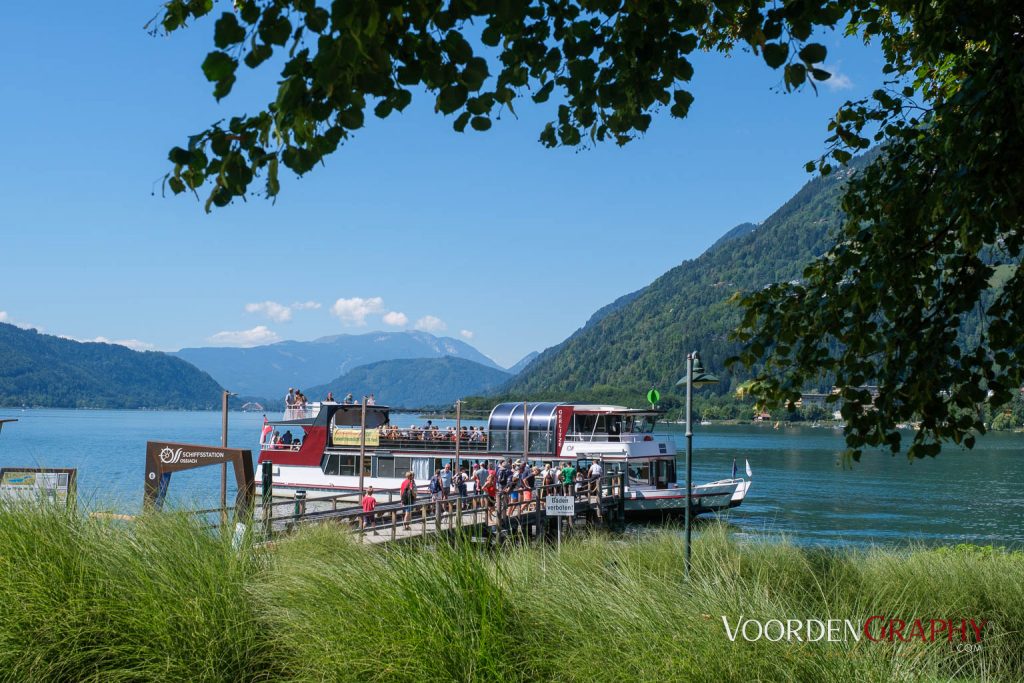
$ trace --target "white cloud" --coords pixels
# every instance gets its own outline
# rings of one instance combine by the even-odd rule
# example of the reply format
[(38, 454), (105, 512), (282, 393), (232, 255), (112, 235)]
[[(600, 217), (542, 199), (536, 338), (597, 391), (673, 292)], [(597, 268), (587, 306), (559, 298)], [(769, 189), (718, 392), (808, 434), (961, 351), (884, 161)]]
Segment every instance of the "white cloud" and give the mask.
[(822, 83), (832, 91), (848, 90), (854, 87), (852, 80), (845, 74), (841, 72), (838, 65), (821, 65), (820, 68), (830, 73), (831, 77)]
[(238, 331), (222, 331), (208, 337), (207, 341), (217, 345), (249, 347), (277, 342), (279, 338), (277, 334), (265, 326), (261, 325), (248, 330)]
[(13, 320), (6, 311), (0, 311), (0, 322), (10, 324), (21, 329), (26, 330), (34, 329), (41, 333), (45, 329), (39, 326), (29, 323)]
[(245, 309), (246, 313), (260, 313), (272, 320), (279, 323), (286, 322), (290, 320), (292, 316), (292, 312), (291, 308), (270, 300), (262, 302), (246, 304)]
[(359, 297), (354, 297), (347, 299), (338, 298), (331, 308), (331, 313), (339, 318), (345, 325), (365, 326), (367, 315), (378, 313), (383, 309), (383, 299), (379, 297), (373, 297), (366, 299)]
[(415, 324), (416, 329), (433, 333), (443, 331), (447, 329), (447, 325), (443, 320), (431, 315), (427, 315), (417, 320)]
[(472, 340), (475, 335), (476, 334), (472, 331), (464, 329), (459, 332), (461, 337), (468, 340)]
[(11, 318), (6, 311), (0, 311), (0, 322), (1, 322), (13, 325), (21, 329), (27, 330), (34, 329), (39, 332), (43, 332), (44, 328), (33, 324), (17, 321)]
[(405, 326), (408, 322), (408, 317), (402, 312), (391, 311), (385, 314), (382, 319), (384, 323), (391, 326), (400, 327)]
[(120, 345), (136, 351), (156, 350), (156, 346), (151, 343), (141, 341), (137, 339), (132, 339), (112, 340), (102, 336), (99, 336), (91, 340), (78, 340), (81, 341), (90, 341), (100, 343), (104, 343)]
[(264, 315), (272, 321), (280, 323), (287, 322), (292, 319), (293, 311), (302, 310), (312, 310), (321, 308), (321, 303), (313, 301), (301, 302), (296, 302), (288, 306), (272, 301), (268, 301), (253, 303), (249, 303), (245, 305), (245, 311), (253, 314), (258, 313)]
[(82, 343), (102, 343), (107, 344), (120, 345), (136, 351), (141, 351), (156, 350), (156, 345), (136, 339), (126, 339), (116, 340), (110, 339), (104, 336), (99, 336), (89, 339), (82, 339), (66, 335), (56, 335), (60, 338)]
[(318, 302), (312, 301), (305, 302), (298, 302), (291, 304), (291, 309), (296, 310), (311, 310), (320, 309), (322, 305)]

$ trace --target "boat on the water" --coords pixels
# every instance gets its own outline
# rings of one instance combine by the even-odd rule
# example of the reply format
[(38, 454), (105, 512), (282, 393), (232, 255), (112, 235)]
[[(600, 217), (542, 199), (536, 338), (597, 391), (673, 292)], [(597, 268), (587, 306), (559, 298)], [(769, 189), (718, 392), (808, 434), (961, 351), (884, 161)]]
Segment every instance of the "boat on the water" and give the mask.
[[(627, 515), (678, 513), (685, 510), (685, 484), (677, 482), (675, 442), (671, 435), (653, 431), (664, 411), (653, 409), (632, 409), (620, 406), (547, 402), (498, 404), (491, 411), (485, 428), (443, 430), (429, 424), (423, 427), (400, 428), (392, 425), (388, 406), (322, 402), (301, 410), (289, 409), (281, 420), (268, 421), (263, 430), (259, 462), (272, 461), (274, 495), (290, 496), (301, 490), (311, 497), (359, 491), (360, 486), (373, 486), (377, 491), (398, 489), (407, 470), (413, 472), (417, 485), (424, 488), (435, 471), (450, 463), (453, 469), (471, 471), (473, 463), (484, 463), (489, 470), (504, 460), (561, 468), (567, 463), (584, 474), (597, 461), (605, 474), (627, 474), (624, 505)], [(740, 505), (750, 489), (751, 479), (748, 465), (746, 478), (736, 476), (692, 487), (692, 513), (716, 512)], [(274, 443), (273, 433), (294, 432), (294, 443)]]

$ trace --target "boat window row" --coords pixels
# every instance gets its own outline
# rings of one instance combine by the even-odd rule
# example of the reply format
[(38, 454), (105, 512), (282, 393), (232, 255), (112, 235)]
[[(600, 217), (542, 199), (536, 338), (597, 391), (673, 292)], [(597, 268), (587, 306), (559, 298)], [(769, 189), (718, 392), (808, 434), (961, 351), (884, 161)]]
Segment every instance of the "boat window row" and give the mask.
[[(363, 475), (367, 477), (390, 478), (402, 478), (407, 471), (412, 471), (416, 480), (422, 483), (428, 480), (437, 469), (441, 469), (448, 463), (456, 464), (453, 458), (393, 456), (380, 453), (367, 453), (364, 459)], [(629, 484), (650, 484), (659, 488), (667, 488), (670, 482), (676, 482), (675, 460), (670, 459), (603, 462), (604, 474), (618, 474), (628, 470)], [(355, 454), (332, 452), (324, 453), (321, 464), (324, 474), (336, 476), (358, 476), (359, 455)], [(542, 469), (546, 463), (561, 469), (568, 461), (579, 470), (586, 471), (594, 461), (584, 458), (573, 460), (549, 459), (529, 459), (529, 463)], [(484, 460), (491, 467), (502, 458), (463, 458), (458, 461), (458, 469), (471, 470), (474, 463)]]

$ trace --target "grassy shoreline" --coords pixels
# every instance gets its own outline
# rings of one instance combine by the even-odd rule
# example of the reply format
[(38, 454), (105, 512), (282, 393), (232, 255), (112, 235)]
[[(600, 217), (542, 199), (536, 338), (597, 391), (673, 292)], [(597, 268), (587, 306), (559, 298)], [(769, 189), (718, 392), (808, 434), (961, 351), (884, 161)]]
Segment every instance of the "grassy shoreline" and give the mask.
[[(383, 548), (360, 545), (337, 527), (308, 528), (267, 548), (245, 543), (235, 550), (229, 537), (211, 535), (180, 515), (150, 515), (132, 524), (93, 521), (46, 509), (0, 510), (0, 665), (4, 680), (153, 681), (374, 681), (863, 680), (1022, 680), (1024, 669), (1024, 553), (969, 547), (897, 550), (835, 551), (798, 548), (786, 543), (736, 542), (723, 526), (708, 525), (696, 539), (692, 580), (683, 579), (679, 535), (654, 532), (637, 539), (597, 534), (565, 543), (560, 555), (549, 549), (511, 547), (487, 556), (470, 543)], [(876, 614), (900, 618), (988, 619), (980, 651), (960, 652), (948, 642), (786, 642), (729, 640), (721, 619), (865, 619)]]

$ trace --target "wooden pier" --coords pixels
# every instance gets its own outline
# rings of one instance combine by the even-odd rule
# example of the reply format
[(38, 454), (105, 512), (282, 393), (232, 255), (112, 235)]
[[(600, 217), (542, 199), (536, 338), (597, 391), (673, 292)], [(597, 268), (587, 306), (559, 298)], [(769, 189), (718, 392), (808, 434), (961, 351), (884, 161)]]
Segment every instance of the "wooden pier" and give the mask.
[[(464, 533), (479, 541), (495, 544), (509, 538), (534, 539), (553, 538), (559, 523), (565, 524), (564, 529), (574, 529), (584, 524), (620, 527), (624, 524), (624, 500), (621, 474), (612, 474), (577, 485), (553, 485), (534, 489), (531, 500), (513, 499), (508, 493), (500, 493), (495, 500), (482, 493), (431, 500), (423, 494), (410, 506), (401, 505), (397, 490), (376, 490), (374, 494), (378, 501), (374, 515), (375, 525), (366, 525), (358, 491), (306, 499), (300, 490), (293, 499), (275, 501), (267, 490), (253, 517), (267, 539), (287, 533), (307, 524), (332, 523), (348, 529), (364, 543), (384, 543)], [(546, 498), (551, 495), (572, 496), (575, 514), (565, 518), (547, 515)], [(404, 522), (406, 507), (412, 511), (408, 527)]]

